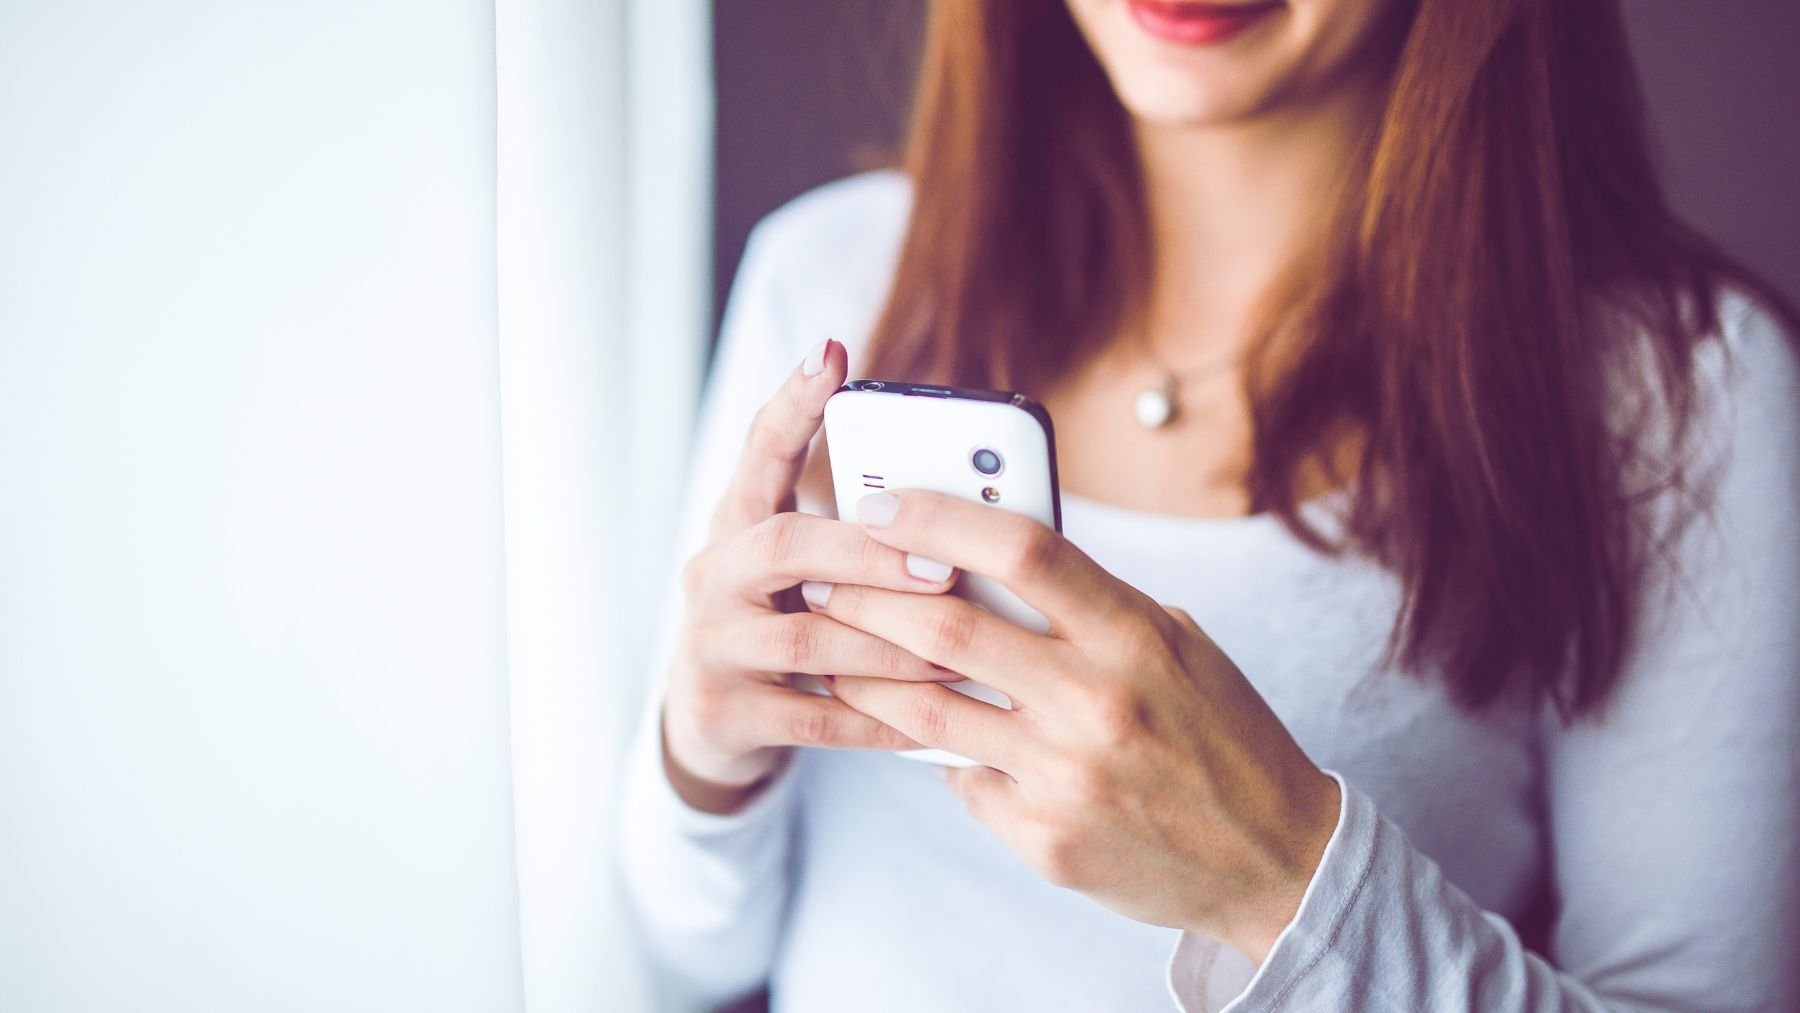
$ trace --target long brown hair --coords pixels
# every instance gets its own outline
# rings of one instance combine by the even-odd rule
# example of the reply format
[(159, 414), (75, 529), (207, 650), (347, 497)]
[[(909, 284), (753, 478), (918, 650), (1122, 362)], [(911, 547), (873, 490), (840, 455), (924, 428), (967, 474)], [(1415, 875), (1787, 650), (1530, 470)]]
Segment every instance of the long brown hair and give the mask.
[[(1634, 503), (1686, 485), (1677, 447), (1693, 409), (1692, 350), (1716, 331), (1719, 286), (1739, 284), (1792, 322), (1791, 309), (1672, 214), (1651, 163), (1640, 94), (1616, 0), (1412, 0), (1401, 4), (1386, 41), (1392, 81), (1359, 165), (1346, 167), (1345, 193), (1329, 243), (1284, 285), (1245, 374), (1254, 432), (1250, 498), (1319, 550), (1368, 553), (1397, 574), (1404, 592), (1389, 651), (1409, 671), (1438, 670), (1461, 702), (1475, 708), (1505, 696), (1550, 697), (1569, 715), (1595, 711), (1617, 682), (1630, 644), (1646, 564), (1657, 548)], [(937, 0), (932, 9), (906, 161), (916, 200), (888, 301), (872, 336), (870, 373), (1030, 390), (1060, 377), (1115, 335), (1142, 298), (1151, 266), (1145, 203), (1128, 117), (1061, 0)], [(1333, 438), (1350, 426), (1358, 450), (1342, 541), (1329, 542), (1301, 516), (1297, 478), (1308, 467), (1331, 471)], [(1670, 438), (1647, 485), (1641, 448), (1615, 417), (1620, 384), (1639, 377)]]

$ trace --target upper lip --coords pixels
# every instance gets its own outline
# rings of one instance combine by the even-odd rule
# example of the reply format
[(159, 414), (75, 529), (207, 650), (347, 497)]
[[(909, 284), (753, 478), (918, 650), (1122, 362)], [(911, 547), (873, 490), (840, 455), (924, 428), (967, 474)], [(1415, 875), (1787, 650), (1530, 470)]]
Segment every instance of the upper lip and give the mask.
[(1217, 0), (1144, 0), (1144, 2), (1167, 7), (1181, 7), (1185, 6), (1210, 8), (1236, 11), (1278, 6), (1286, 0), (1246, 0), (1238, 3), (1226, 2), (1217, 2)]

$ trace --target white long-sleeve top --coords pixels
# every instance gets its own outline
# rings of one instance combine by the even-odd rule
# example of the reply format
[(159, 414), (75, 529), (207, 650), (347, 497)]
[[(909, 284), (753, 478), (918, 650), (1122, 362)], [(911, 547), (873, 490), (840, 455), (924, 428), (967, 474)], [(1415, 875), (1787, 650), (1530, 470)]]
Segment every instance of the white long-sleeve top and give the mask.
[[(1109, 570), (1163, 602), (1185, 608), (1240, 667), (1312, 758), (1344, 784), (1341, 817), (1298, 912), (1260, 968), (1214, 940), (1135, 922), (1040, 879), (972, 817), (927, 766), (882, 753), (805, 751), (742, 813), (717, 817), (684, 806), (663, 775), (654, 706), (634, 750), (620, 816), (622, 869), (651, 954), (694, 1000), (718, 1003), (769, 981), (775, 1011), (1313, 1010), (1800, 1009), (1800, 455), (1800, 395), (1794, 354), (1770, 319), (1736, 296), (1724, 303), (1724, 338), (1697, 353), (1704, 398), (1699, 453), (1719, 481), (1710, 513), (1682, 536), (1679, 581), (1659, 581), (1617, 696), (1602, 718), (1566, 726), (1545, 709), (1497, 708), (1471, 714), (1453, 705), (1441, 682), (1384, 668), (1382, 651), (1400, 600), (1396, 578), (1369, 562), (1314, 554), (1269, 516), (1213, 520), (1151, 515), (1065, 494), (1065, 534)], [(844, 180), (796, 200), (756, 229), (734, 290), (698, 438), (681, 555), (696, 551), (753, 414), (813, 344), (829, 336), (849, 345), (852, 365), (884, 297), (910, 203), (905, 179), (882, 172)], [(1512, 926), (1545, 903), (1548, 931), (1528, 950)], [(671, 589), (667, 643), (679, 602)]]

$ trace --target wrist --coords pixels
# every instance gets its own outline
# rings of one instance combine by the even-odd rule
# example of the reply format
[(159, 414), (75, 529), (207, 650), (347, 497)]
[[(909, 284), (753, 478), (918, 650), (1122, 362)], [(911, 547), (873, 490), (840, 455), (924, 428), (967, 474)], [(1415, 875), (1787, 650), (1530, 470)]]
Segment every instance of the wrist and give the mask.
[(741, 811), (773, 781), (782, 766), (780, 750), (758, 751), (770, 754), (768, 762), (759, 765), (752, 756), (730, 766), (745, 768), (711, 776), (682, 761), (674, 744), (670, 719), (666, 709), (662, 717), (661, 762), (666, 780), (683, 803), (696, 810), (713, 815), (729, 816)]
[(1341, 790), (1335, 778), (1315, 769), (1289, 807), (1288, 832), (1282, 835), (1273, 857), (1274, 872), (1251, 906), (1238, 939), (1226, 940), (1260, 967), (1287, 926), (1291, 924), (1322, 861), (1325, 850), (1337, 827), (1341, 806)]

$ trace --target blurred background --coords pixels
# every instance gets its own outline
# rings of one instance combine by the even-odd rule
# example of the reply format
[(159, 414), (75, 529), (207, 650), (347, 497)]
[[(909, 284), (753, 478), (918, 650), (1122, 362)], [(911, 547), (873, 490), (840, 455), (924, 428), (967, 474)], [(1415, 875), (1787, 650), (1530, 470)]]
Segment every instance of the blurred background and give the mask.
[[(198, 0), (0, 0), (0, 1010), (631, 1010), (657, 1007), (609, 881), (609, 812), (618, 755), (643, 705), (669, 532), (713, 330), (749, 226), (810, 186), (897, 157), (924, 0), (321, 0), (301, 6)], [(1688, 215), (1792, 293), (1800, 296), (1800, 10), (1789, 0), (1626, 0), (1674, 194)]]

